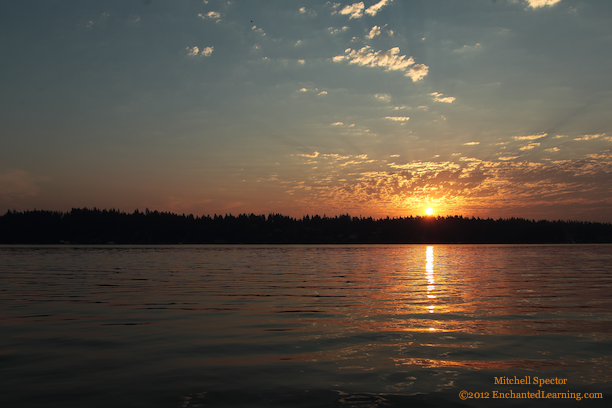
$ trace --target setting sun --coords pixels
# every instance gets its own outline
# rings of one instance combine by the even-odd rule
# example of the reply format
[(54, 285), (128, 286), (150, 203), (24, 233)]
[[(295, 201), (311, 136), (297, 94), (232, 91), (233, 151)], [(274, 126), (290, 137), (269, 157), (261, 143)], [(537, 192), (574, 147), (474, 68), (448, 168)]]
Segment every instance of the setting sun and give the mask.
[(425, 212), (426, 212), (427, 215), (432, 215), (433, 213), (433, 209), (431, 208), (427, 208)]

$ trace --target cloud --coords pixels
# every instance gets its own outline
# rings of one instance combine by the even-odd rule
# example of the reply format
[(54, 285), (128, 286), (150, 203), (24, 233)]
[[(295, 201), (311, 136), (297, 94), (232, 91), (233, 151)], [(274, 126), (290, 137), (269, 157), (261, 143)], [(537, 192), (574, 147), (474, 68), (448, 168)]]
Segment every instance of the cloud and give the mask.
[(380, 1), (374, 5), (370, 6), (366, 11), (365, 9), (365, 13), (371, 16), (375, 16), (379, 11), (381, 8), (388, 4), (392, 2), (394, 0), (382, 0)]
[(326, 95), (329, 93), (326, 91), (322, 91), (317, 94), (319, 95)]
[(317, 14), (314, 10), (306, 9), (306, 7), (301, 7), (300, 6), (299, 11), (301, 14), (306, 14), (309, 16), (316, 16)]
[(214, 49), (214, 48), (212, 45), (211, 47), (207, 47), (205, 48), (201, 51), (201, 55), (207, 57), (211, 55)]
[(309, 90), (306, 88), (302, 88), (298, 90), (301, 92), (306, 92)]
[(468, 146), (471, 145), (477, 145), (481, 143), (479, 142), (467, 142), (465, 143), (462, 144)]
[(210, 56), (212, 53), (214, 49), (214, 47), (207, 47), (203, 49), (200, 54), (199, 47), (195, 46), (193, 47), (185, 47), (188, 51), (188, 56), (195, 57), (199, 55), (206, 57)]
[(315, 152), (307, 154), (298, 154), (295, 156), (307, 157), (311, 158), (315, 158), (319, 156), (320, 153), (317, 151), (315, 151)]
[[(407, 57), (404, 55), (399, 55), (400, 51), (399, 47), (392, 48), (387, 51), (375, 51), (369, 46), (365, 46), (358, 50), (354, 50), (348, 47), (345, 51), (345, 55), (340, 55), (333, 58), (333, 62), (339, 62), (344, 60), (348, 60), (350, 64), (356, 64), (360, 66), (375, 67), (381, 67), (388, 71), (394, 71), (398, 70), (405, 71), (409, 71), (404, 75), (411, 78), (415, 82), (427, 75), (428, 71), (428, 66), (421, 64), (414, 65), (415, 62), (413, 57)], [(413, 64), (414, 66), (408, 70)]]
[(189, 52), (188, 51), (188, 56), (194, 56), (194, 57), (198, 55), (199, 53), (199, 48), (196, 46), (195, 46), (191, 48), (187, 47), (186, 48)]
[(263, 36), (267, 35), (266, 34), (263, 29), (259, 28), (258, 29), (255, 25), (251, 27), (252, 30), (259, 34)]
[(301, 59), (297, 61), (299, 62), (298, 63), (302, 65), (305, 64), (305, 60)]
[[(291, 181), (300, 195), (298, 199), (302, 205), (340, 213), (364, 211), (383, 215), (404, 215), (428, 205), (438, 207), (451, 215), (456, 214), (486, 216), (498, 216), (511, 209), (523, 209), (526, 215), (536, 207), (549, 206), (556, 207), (575, 204), (579, 208), (585, 205), (594, 205), (604, 208), (612, 204), (612, 198), (609, 194), (612, 182), (609, 176), (612, 171), (612, 153), (606, 152), (577, 160), (566, 160), (543, 163), (524, 161), (513, 161), (517, 156), (504, 157), (493, 161), (462, 157), (459, 162), (447, 161), (414, 161), (406, 163), (386, 163), (388, 171), (380, 168), (384, 163), (347, 157), (342, 160), (331, 160), (319, 161), (324, 177), (311, 173), (302, 180)], [(305, 185), (312, 185), (311, 190), (306, 191)]]
[(545, 151), (550, 152), (558, 152), (560, 149), (557, 147), (552, 147), (554, 148), (545, 149)]
[(220, 21), (221, 15), (219, 12), (211, 11), (203, 15), (202, 13), (198, 14), (198, 18), (199, 17), (203, 19), (208, 19), (206, 18), (215, 19), (217, 23), (218, 22)]
[(388, 116), (384, 118), (394, 121), (399, 121), (404, 122), (402, 121), (407, 121), (411, 118), (407, 117), (398, 117)]
[(358, 2), (360, 3), (355, 3), (349, 6), (349, 5), (345, 6), (343, 9), (339, 11), (340, 14), (345, 15), (350, 15), (349, 19), (358, 18), (362, 17), (363, 15), (364, 9), (365, 7), (363, 2)]
[(520, 148), (519, 150), (523, 151), (530, 150), (538, 146), (540, 146), (540, 143), (536, 142), (534, 142)]
[(560, 2), (562, 0), (525, 0), (529, 3), (529, 7), (535, 8), (533, 9), (538, 8), (546, 6), (552, 6)]
[(513, 139), (518, 141), (523, 140), (535, 140), (546, 137), (547, 135), (547, 133), (542, 133), (542, 134), (523, 136), (513, 136)]
[(464, 53), (476, 51), (481, 49), (482, 47), (480, 43), (476, 43), (475, 45), (471, 46), (465, 45), (461, 48), (453, 50), (453, 52), (458, 53)]
[(345, 124), (342, 122), (336, 122), (331, 124), (333, 126), (340, 126)]
[(373, 26), (368, 35), (366, 35), (366, 38), (371, 39), (373, 39), (375, 36), (380, 35), (381, 31), (381, 28), (378, 26)]
[(605, 134), (605, 133), (601, 134), (592, 134), (582, 135), (582, 136), (578, 138), (574, 138), (574, 140), (578, 141), (591, 140), (599, 138), (606, 135)]
[(457, 98), (453, 97), (443, 97), (443, 94), (441, 93), (435, 92), (428, 94), (431, 95), (434, 99), (434, 101), (439, 102), (448, 103), (452, 103)]
[(328, 30), (330, 34), (335, 34), (340, 32), (344, 32), (348, 30), (349, 28), (348, 26), (344, 26), (340, 28), (329, 27)]
[(388, 94), (375, 94), (374, 96), (378, 99), (388, 102), (391, 100), (391, 96)]
[(411, 78), (413, 82), (416, 82), (420, 80), (428, 74), (428, 71), (429, 67), (423, 64), (417, 64), (409, 70), (409, 72), (405, 75)]

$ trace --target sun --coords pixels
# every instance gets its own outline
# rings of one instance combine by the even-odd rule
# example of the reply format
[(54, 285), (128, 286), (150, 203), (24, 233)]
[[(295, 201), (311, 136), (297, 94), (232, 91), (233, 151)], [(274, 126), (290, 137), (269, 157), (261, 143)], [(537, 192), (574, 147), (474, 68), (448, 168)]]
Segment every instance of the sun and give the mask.
[(426, 212), (427, 215), (432, 215), (433, 213), (433, 209), (431, 208), (427, 208), (425, 212)]

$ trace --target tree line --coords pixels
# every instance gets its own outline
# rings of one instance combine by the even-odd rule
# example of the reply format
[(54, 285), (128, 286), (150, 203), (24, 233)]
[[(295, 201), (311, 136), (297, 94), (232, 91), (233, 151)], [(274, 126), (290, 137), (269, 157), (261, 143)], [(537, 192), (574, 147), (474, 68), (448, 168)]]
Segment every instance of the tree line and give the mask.
[(331, 217), (317, 215), (294, 218), (279, 214), (259, 215), (254, 214), (198, 216), (145, 210), (128, 213), (117, 210), (74, 208), (68, 212), (36, 210), (19, 212), (10, 210), (0, 217), (0, 244), (259, 244), (410, 243), (510, 243), (514, 244), (573, 243), (612, 243), (612, 224), (596, 222), (531, 220), (520, 218), (498, 219), (455, 216), (416, 216), (392, 218), (353, 217), (347, 214)]

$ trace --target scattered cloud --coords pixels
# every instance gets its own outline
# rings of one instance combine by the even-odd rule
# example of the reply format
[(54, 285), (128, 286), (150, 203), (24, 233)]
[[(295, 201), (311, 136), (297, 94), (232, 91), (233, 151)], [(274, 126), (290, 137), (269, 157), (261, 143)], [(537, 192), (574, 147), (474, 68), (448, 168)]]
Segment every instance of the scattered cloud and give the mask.
[(473, 142), (467, 142), (462, 144), (467, 146), (471, 145), (477, 145), (481, 143), (477, 141)]
[(420, 80), (428, 74), (428, 71), (429, 67), (423, 64), (417, 64), (409, 70), (409, 72), (405, 75), (411, 78), (413, 82), (416, 82)]
[(391, 100), (391, 96), (388, 94), (375, 94), (374, 96), (378, 99), (384, 101), (389, 102)]
[(298, 90), (301, 92), (306, 92), (309, 90), (306, 88), (302, 88)]
[(328, 30), (328, 32), (331, 34), (336, 34), (338, 33), (347, 31), (349, 28), (348, 26), (344, 26), (340, 28), (329, 27)]
[(411, 118), (407, 117), (402, 117), (388, 116), (384, 118), (394, 121), (399, 121), (404, 122), (402, 121), (407, 121)]
[(195, 46), (191, 48), (190, 47), (186, 47), (186, 48), (188, 51), (188, 56), (194, 56), (194, 57), (199, 55), (199, 48), (196, 46)]
[(428, 94), (431, 95), (436, 102), (450, 103), (454, 102), (456, 98), (454, 97), (444, 97), (442, 93), (435, 92)]
[(198, 14), (198, 18), (199, 17), (203, 19), (207, 19), (207, 18), (216, 20), (216, 22), (219, 22), (221, 17), (221, 15), (219, 12), (211, 11), (203, 15), (202, 13)]
[(188, 56), (195, 57), (199, 56), (198, 55), (206, 57), (210, 56), (214, 50), (213, 46), (209, 47), (205, 47), (200, 53), (199, 47), (195, 46), (193, 47), (185, 47), (188, 51)]
[(540, 146), (540, 143), (536, 142), (532, 143), (529, 143), (529, 144), (522, 147), (518, 150), (523, 151), (530, 150), (538, 146)]
[(541, 134), (534, 135), (520, 136), (513, 136), (513, 139), (518, 141), (527, 140), (535, 140), (543, 138), (547, 136), (547, 133), (543, 133)]
[(342, 122), (336, 122), (331, 124), (333, 126), (340, 126), (345, 124)]
[(305, 64), (305, 60), (301, 59), (297, 61), (299, 62), (298, 63), (302, 65)]
[(252, 30), (257, 33), (263, 36), (267, 35), (266, 34), (263, 29), (259, 28), (258, 29), (255, 25), (251, 27)]
[(329, 93), (326, 91), (322, 91), (317, 94), (319, 95), (326, 95)]
[(481, 49), (482, 47), (483, 46), (479, 43), (474, 44), (476, 45), (471, 46), (465, 45), (462, 47), (458, 49), (453, 50), (453, 52), (458, 53), (466, 53), (476, 51)]
[(557, 147), (554, 147), (552, 148), (545, 149), (545, 151), (550, 152), (557, 152), (561, 150)]
[(302, 40), (297, 40), (295, 44), (295, 46), (298, 46), (302, 44)]
[(375, 16), (380, 10), (383, 7), (388, 4), (392, 2), (394, 0), (382, 0), (380, 1), (374, 5), (370, 6), (366, 11), (365, 9), (365, 13), (371, 16)]
[(298, 9), (301, 14), (305, 14), (309, 16), (316, 16), (317, 14), (314, 10), (308, 9), (306, 7), (302, 7)]
[(580, 141), (597, 139), (603, 136), (605, 136), (605, 133), (601, 134), (589, 134), (583, 135), (577, 138), (574, 138), (574, 140)]
[(374, 26), (366, 36), (366, 38), (371, 39), (373, 39), (375, 36), (380, 35), (381, 31), (381, 28), (378, 26)]
[(546, 6), (552, 6), (560, 2), (562, 0), (526, 0), (530, 8), (538, 8)]
[(360, 3), (353, 3), (355, 4), (345, 6), (342, 10), (339, 11), (340, 14), (345, 15), (350, 15), (349, 19), (358, 18), (362, 17), (365, 6), (363, 2), (358, 2)]
[(201, 55), (207, 57), (211, 55), (214, 50), (214, 47), (212, 46), (204, 48), (201, 52)]
[(319, 156), (320, 153), (317, 151), (312, 152), (314, 153), (304, 154), (298, 154), (295, 156), (307, 157), (311, 158), (315, 158)]
[[(381, 67), (388, 71), (396, 71), (394, 70), (409, 71), (404, 75), (411, 78), (415, 82), (427, 75), (428, 71), (428, 67), (422, 64), (414, 65), (415, 62), (413, 57), (407, 57), (404, 55), (399, 55), (400, 51), (399, 47), (392, 48), (387, 51), (375, 51), (369, 46), (365, 46), (358, 50), (354, 50), (348, 47), (345, 51), (345, 55), (340, 55), (333, 58), (333, 62), (339, 62), (344, 60), (348, 60), (350, 64), (356, 64), (360, 66), (375, 67)], [(412, 65), (414, 66), (408, 70)]]

